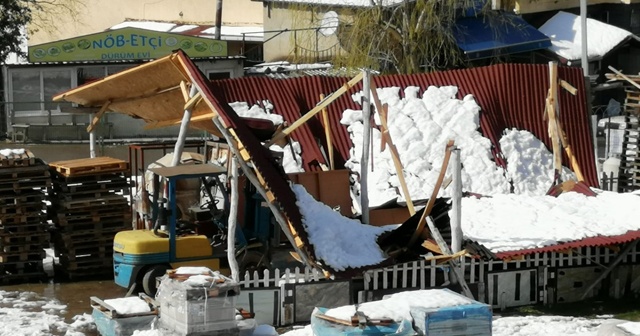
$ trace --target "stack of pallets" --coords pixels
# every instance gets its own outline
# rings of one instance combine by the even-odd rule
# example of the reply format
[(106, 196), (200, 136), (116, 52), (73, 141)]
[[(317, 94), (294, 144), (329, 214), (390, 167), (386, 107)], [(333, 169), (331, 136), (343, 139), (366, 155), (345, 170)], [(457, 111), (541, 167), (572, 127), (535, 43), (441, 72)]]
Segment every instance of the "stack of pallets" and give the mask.
[(45, 275), (43, 267), (44, 248), (49, 246), (49, 234), (47, 230), (44, 211), (45, 207), (46, 188), (51, 185), (49, 166), (33, 156), (30, 151), (21, 149), (11, 150), (0, 150), (0, 284), (6, 284), (20, 282), (29, 282), (43, 279)]
[(75, 279), (113, 274), (112, 262), (113, 246), (113, 239), (116, 233), (132, 227), (132, 217), (129, 203), (130, 197), (129, 179), (130, 175), (128, 163), (124, 161), (106, 157), (54, 162), (49, 165), (55, 170), (51, 195), (51, 212), (55, 226), (52, 236), (55, 251), (60, 260), (60, 268), (70, 279)]

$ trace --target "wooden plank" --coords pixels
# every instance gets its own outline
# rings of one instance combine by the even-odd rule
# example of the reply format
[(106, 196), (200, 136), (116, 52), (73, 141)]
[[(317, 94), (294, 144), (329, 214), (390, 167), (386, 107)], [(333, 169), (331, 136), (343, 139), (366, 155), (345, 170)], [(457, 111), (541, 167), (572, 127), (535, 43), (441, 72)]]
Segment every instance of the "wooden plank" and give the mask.
[(192, 110), (202, 98), (202, 95), (200, 91), (198, 91), (195, 95), (190, 98), (185, 104), (183, 110)]
[(181, 92), (183, 96), (185, 103), (189, 100), (190, 95), (189, 94), (189, 89), (187, 88), (187, 84), (184, 80), (180, 82), (180, 86)]
[(88, 133), (92, 132), (102, 117), (109, 107), (111, 103), (111, 101), (106, 101), (102, 106), (96, 115), (95, 115), (90, 124), (86, 129)]
[(564, 80), (559, 80), (560, 86), (573, 95), (576, 95), (577, 93), (577, 89), (573, 86)]
[(331, 94), (324, 100), (320, 102), (311, 110), (304, 115), (303, 116), (281, 132), (274, 135), (265, 145), (266, 147), (270, 147), (271, 145), (284, 138), (290, 134), (295, 130), (301, 126), (334, 101), (354, 86), (360, 81), (361, 81), (364, 75), (364, 72), (361, 72), (353, 78)]
[(424, 228), (425, 224), (425, 219), (427, 215), (429, 215), (435, 203), (435, 200), (442, 184), (444, 178), (451, 154), (451, 151), (454, 145), (454, 140), (449, 140), (446, 146), (445, 151), (446, 152), (443, 160), (440, 172), (433, 190), (428, 202), (420, 219), (418, 226), (409, 241), (407, 246), (411, 246), (417, 239), (421, 234)]
[[(146, 124), (143, 129), (154, 129), (166, 127), (181, 124), (182, 118), (178, 119), (175, 119), (155, 122)], [(190, 122), (198, 122), (211, 119), (217, 116), (217, 114), (213, 112), (209, 113), (199, 115), (190, 117)]]
[[(376, 86), (374, 81), (371, 81), (370, 86), (373, 100), (379, 115), (382, 125), (382, 136), (383, 144), (388, 143), (394, 165), (407, 205), (410, 215), (412, 216), (416, 213), (404, 176), (403, 168), (398, 151), (392, 140), (389, 130), (387, 121), (388, 113), (388, 105), (386, 104), (382, 105), (378, 95)], [(384, 146), (380, 149), (384, 151)]]
[(640, 84), (639, 84), (630, 78), (611, 66), (609, 66), (607, 67), (617, 75), (624, 79), (635, 87), (639, 89), (640, 89)]
[[(329, 124), (328, 112), (326, 107), (322, 109), (323, 123), (325, 134), (327, 146), (327, 150), (329, 162), (329, 166), (330, 170), (334, 170), (334, 154), (332, 142), (331, 132), (331, 128)], [(325, 97), (323, 93), (320, 96), (320, 100), (323, 101)]]

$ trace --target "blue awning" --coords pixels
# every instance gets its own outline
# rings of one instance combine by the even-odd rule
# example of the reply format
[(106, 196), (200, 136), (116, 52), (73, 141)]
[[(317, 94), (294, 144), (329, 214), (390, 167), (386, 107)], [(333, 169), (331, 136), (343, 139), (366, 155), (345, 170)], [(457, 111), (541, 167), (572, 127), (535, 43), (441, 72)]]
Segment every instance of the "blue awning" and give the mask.
[(515, 15), (507, 13), (503, 13), (498, 15), (470, 17), (462, 17), (456, 20), (456, 26), (454, 29), (454, 37), (458, 46), (462, 49), (469, 59), (473, 60), (501, 55), (518, 53), (541, 49), (545, 49), (551, 46), (550, 38), (545, 35), (519, 17)]

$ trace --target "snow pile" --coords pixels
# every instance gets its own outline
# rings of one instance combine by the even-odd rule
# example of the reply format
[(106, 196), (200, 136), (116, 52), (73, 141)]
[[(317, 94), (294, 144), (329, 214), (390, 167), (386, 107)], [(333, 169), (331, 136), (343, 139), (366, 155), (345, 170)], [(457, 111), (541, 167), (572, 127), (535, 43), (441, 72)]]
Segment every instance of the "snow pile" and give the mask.
[(462, 228), (466, 238), (479, 242), (494, 252), (508, 251), (541, 247), (600, 235), (609, 236), (625, 234), (628, 230), (640, 230), (640, 223), (631, 219), (640, 217), (640, 196), (632, 194), (620, 194), (612, 192), (600, 191), (596, 198), (577, 193), (564, 193), (557, 197), (545, 196), (501, 195), (479, 198), (462, 198)]
[(386, 259), (376, 242), (377, 236), (398, 226), (392, 226), (378, 227), (362, 224), (358, 221), (343, 216), (326, 205), (315, 200), (302, 185), (293, 185), (292, 188), (297, 198), (297, 204), (303, 217), (303, 221), (310, 243), (314, 246), (315, 256), (325, 264), (336, 270), (341, 271), (346, 269), (378, 264)]
[[(276, 125), (281, 125), (284, 121), (283, 116), (272, 113), (274, 106), (269, 100), (264, 100), (261, 102), (264, 108), (256, 104), (250, 107), (246, 102), (233, 102), (229, 104), (240, 117), (246, 117), (270, 120)], [(283, 156), (282, 165), (286, 173), (296, 173), (305, 171), (302, 167), (301, 147), (299, 143), (294, 140), (282, 147), (273, 144), (270, 148), (271, 151), (281, 152)]]
[(104, 302), (114, 308), (118, 313), (123, 314), (133, 314), (150, 312), (151, 310), (147, 302), (138, 297), (124, 297), (126, 298), (105, 299)]
[(0, 151), (0, 155), (6, 156), (17, 155), (21, 155), (25, 154), (25, 149), (21, 148), (22, 149), (15, 149), (8, 148), (4, 149), (1, 149)]
[[(472, 96), (468, 95), (461, 100), (456, 99), (457, 87), (449, 86), (441, 88), (430, 86), (419, 99), (419, 87), (407, 87), (404, 91), (404, 98), (399, 97), (399, 87), (377, 89), (382, 104), (389, 104), (388, 115), (388, 124), (392, 140), (398, 149), (409, 191), (413, 199), (427, 199), (434, 188), (444, 158), (446, 145), (449, 140), (454, 140), (461, 151), (463, 189), (483, 194), (508, 193), (510, 187), (504, 175), (504, 170), (495, 164), (491, 152), (491, 143), (478, 132), (480, 108)], [(390, 199), (399, 185), (389, 148), (380, 151), (380, 131), (373, 129), (373, 163), (374, 171), (368, 174), (370, 205), (375, 206)], [(362, 136), (363, 132), (362, 111), (346, 110), (343, 114), (341, 123), (347, 126), (354, 147), (346, 166), (354, 172), (360, 172), (360, 161), (362, 153)], [(439, 196), (448, 196), (450, 192), (446, 189), (440, 191)], [(354, 101), (359, 102), (362, 92), (353, 95)], [(376, 124), (380, 123), (376, 112)]]
[(161, 336), (163, 335), (161, 331), (158, 329), (154, 329), (150, 330), (135, 330), (132, 335), (133, 336)]
[(52, 300), (44, 298), (33, 292), (24, 292), (6, 291), (0, 290), (0, 316), (2, 316), (2, 323), (0, 323), (0, 335), (40, 335), (44, 336), (59, 335), (63, 334), (69, 336), (84, 335), (88, 332), (95, 329), (91, 316), (87, 314), (75, 316), (71, 324), (66, 324), (62, 315), (66, 313), (66, 305), (62, 305), (56, 300)]
[(273, 105), (267, 100), (262, 101), (264, 108), (263, 108), (257, 104), (252, 105), (251, 107), (245, 102), (233, 102), (229, 104), (240, 117), (247, 118), (252, 118), (263, 119), (272, 121), (274, 125), (278, 125), (282, 124), (284, 120), (281, 115), (271, 113), (273, 110)]
[[(534, 195), (544, 195), (552, 185), (554, 180), (553, 163), (553, 154), (546, 148), (545, 144), (528, 131), (521, 131), (516, 129), (506, 130), (499, 142), (503, 154), (507, 161), (507, 168), (506, 172), (507, 178), (513, 183), (513, 190), (515, 194)], [(561, 175), (563, 181), (571, 179), (575, 179), (575, 175), (568, 168), (564, 167)]]
[[(549, 49), (567, 60), (581, 60), (582, 32), (580, 16), (570, 13), (560, 11), (538, 29), (550, 38), (552, 45)], [(619, 44), (633, 34), (623, 29), (607, 24), (591, 18), (587, 18), (587, 39), (588, 59), (603, 57)]]
[(494, 320), (492, 326), (493, 336), (527, 336), (550, 335), (596, 336), (600, 325), (606, 320), (598, 319), (589, 319), (578, 317), (552, 316), (526, 316), (522, 317), (502, 317)]
[(175, 274), (183, 275), (202, 274), (203, 274), (207, 275), (212, 273), (212, 272), (209, 268), (205, 267), (185, 266), (181, 266), (183, 267), (179, 267), (175, 270)]
[[(435, 309), (443, 307), (451, 307), (475, 303), (475, 301), (448, 290), (436, 289), (427, 289), (429, 290), (408, 291), (394, 294), (382, 300), (363, 303), (359, 305), (357, 309), (370, 319), (379, 319), (390, 318), (397, 322), (404, 320), (413, 321), (410, 311), (410, 307), (421, 307), (427, 309)], [(351, 317), (355, 315), (357, 308), (353, 305), (349, 305), (327, 310), (325, 315), (345, 320), (351, 320)]]
[(618, 327), (623, 330), (634, 335), (640, 335), (640, 322), (624, 322), (626, 323), (619, 324)]

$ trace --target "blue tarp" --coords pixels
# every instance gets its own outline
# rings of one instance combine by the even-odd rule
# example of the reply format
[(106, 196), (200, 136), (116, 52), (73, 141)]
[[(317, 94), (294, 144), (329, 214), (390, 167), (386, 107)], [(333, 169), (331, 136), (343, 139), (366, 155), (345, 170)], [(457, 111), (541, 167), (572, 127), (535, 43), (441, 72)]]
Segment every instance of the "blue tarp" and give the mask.
[(502, 13), (498, 15), (470, 17), (462, 17), (456, 20), (456, 26), (454, 29), (454, 36), (458, 45), (464, 52), (470, 60), (485, 58), (501, 55), (518, 53), (547, 48), (551, 46), (550, 38), (545, 35), (519, 17), (515, 15), (507, 13)]

